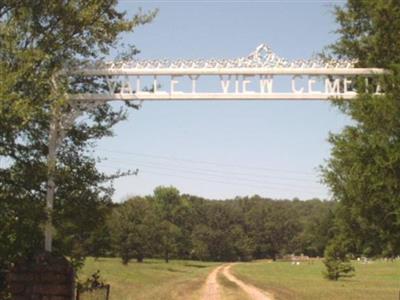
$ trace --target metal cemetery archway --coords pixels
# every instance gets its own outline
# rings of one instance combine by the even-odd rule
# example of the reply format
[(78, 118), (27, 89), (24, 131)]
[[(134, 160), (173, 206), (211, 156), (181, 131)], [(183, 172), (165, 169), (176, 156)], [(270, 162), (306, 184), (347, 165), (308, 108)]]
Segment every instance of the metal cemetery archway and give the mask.
[[(379, 83), (372, 78), (385, 73), (385, 70), (376, 68), (355, 68), (355, 61), (343, 60), (328, 60), (318, 59), (289, 61), (276, 55), (268, 46), (262, 44), (247, 56), (235, 59), (161, 60), (139, 60), (104, 62), (71, 70), (64, 71), (64, 75), (100, 78), (104, 81), (106, 88), (100, 93), (72, 93), (68, 95), (71, 104), (82, 103), (73, 114), (54, 119), (50, 127), (48, 164), (49, 170), (46, 199), (48, 215), (48, 221), (45, 231), (45, 249), (51, 252), (52, 244), (52, 231), (51, 216), (55, 191), (54, 174), (56, 158), (56, 148), (61, 141), (62, 133), (81, 111), (88, 107), (107, 101), (123, 100), (127, 101), (182, 100), (299, 100), (329, 100), (334, 98), (351, 99), (357, 95), (354, 85), (356, 77), (364, 77), (369, 90), (377, 94), (381, 93)], [(214, 89), (209, 89), (210, 84), (201, 85), (204, 78), (214, 83)], [(151, 86), (150, 90), (144, 90), (145, 86)]]
[[(350, 99), (356, 96), (356, 92), (353, 88), (353, 77), (360, 75), (367, 77), (384, 73), (383, 69), (369, 68), (354, 68), (355, 61), (343, 60), (327, 60), (319, 59), (290, 61), (278, 56), (266, 45), (262, 44), (248, 56), (235, 59), (161, 60), (136, 60), (104, 63), (72, 71), (68, 74), (87, 76), (101, 76), (106, 77), (108, 88), (107, 93), (97, 94), (80, 94), (70, 95), (71, 99), (78, 100), (198, 100), (324, 100), (339, 97), (345, 99)], [(204, 76), (220, 78), (220, 91), (199, 92), (199, 79)], [(277, 92), (273, 82), (276, 77), (290, 77), (283, 91)], [(143, 84), (143, 79), (152, 79), (152, 92), (142, 90)], [(159, 89), (159, 81), (160, 77), (167, 77), (169, 81), (165, 90)], [(184, 91), (180, 89), (180, 79), (189, 79), (189, 87)], [(299, 77), (307, 76), (308, 80), (302, 87), (299, 82)], [(322, 79), (322, 88), (317, 89), (317, 79)], [(376, 90), (379, 94), (379, 85)]]

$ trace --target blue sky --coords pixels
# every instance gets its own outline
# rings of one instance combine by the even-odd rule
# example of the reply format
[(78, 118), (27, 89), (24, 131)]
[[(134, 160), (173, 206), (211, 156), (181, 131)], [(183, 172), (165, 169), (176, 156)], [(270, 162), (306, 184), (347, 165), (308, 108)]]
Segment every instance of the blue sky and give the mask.
[[(173, 185), (183, 192), (215, 199), (221, 199), (255, 194), (273, 198), (294, 198), (307, 199), (315, 197), (329, 198), (328, 189), (320, 183), (318, 167), (329, 157), (330, 147), (327, 141), (328, 132), (337, 132), (350, 121), (327, 102), (249, 101), (210, 101), (206, 102), (145, 102), (141, 110), (129, 112), (129, 120), (116, 126), (114, 137), (105, 139), (98, 143), (96, 154), (108, 159), (99, 165), (106, 172), (138, 168), (140, 174), (115, 180), (115, 201), (121, 201), (128, 196), (150, 194), (157, 185)], [(309, 58), (337, 39), (334, 33), (336, 27), (332, 12), (334, 3), (340, 5), (341, 1), (130, 1), (120, 1), (120, 8), (133, 15), (140, 6), (145, 10), (159, 8), (159, 14), (152, 23), (136, 29), (134, 33), (124, 36), (124, 41), (134, 43), (142, 52), (137, 58), (233, 58), (247, 55), (262, 43), (266, 43), (279, 55), (290, 59)]]

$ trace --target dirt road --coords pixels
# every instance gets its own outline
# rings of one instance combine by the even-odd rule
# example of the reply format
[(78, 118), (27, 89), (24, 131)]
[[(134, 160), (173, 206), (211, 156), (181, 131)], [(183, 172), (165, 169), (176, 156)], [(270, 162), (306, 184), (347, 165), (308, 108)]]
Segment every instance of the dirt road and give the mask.
[(233, 264), (226, 264), (220, 266), (216, 268), (209, 274), (203, 287), (202, 300), (220, 300), (224, 298), (222, 293), (222, 289), (218, 282), (217, 278), (220, 273), (228, 280), (232, 282), (238, 286), (247, 295), (249, 299), (258, 300), (272, 300), (274, 299), (273, 295), (265, 291), (259, 289), (249, 284), (242, 281), (233, 275), (230, 270)]
[(203, 289), (203, 293), (202, 300), (217, 300), (221, 299), (221, 289), (218, 283), (217, 278), (218, 273), (224, 268), (224, 265), (223, 265), (216, 268), (208, 275), (205, 283)]

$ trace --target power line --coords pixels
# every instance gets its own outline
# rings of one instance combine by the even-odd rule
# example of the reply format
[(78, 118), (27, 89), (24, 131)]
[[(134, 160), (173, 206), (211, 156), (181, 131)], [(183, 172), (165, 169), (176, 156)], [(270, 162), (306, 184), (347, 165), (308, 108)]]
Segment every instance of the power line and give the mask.
[(135, 152), (119, 151), (104, 149), (98, 149), (98, 151), (106, 152), (111, 153), (115, 153), (127, 155), (138, 156), (160, 159), (170, 161), (174, 161), (190, 163), (197, 164), (203, 164), (228, 167), (233, 168), (249, 169), (269, 171), (285, 173), (296, 174), (300, 176), (314, 176), (314, 174), (310, 172), (300, 172), (292, 170), (274, 169), (275, 168), (259, 167), (253, 166), (237, 165), (222, 163), (209, 161), (199, 160), (186, 159), (182, 158), (177, 158), (159, 155), (149, 154), (137, 153)]
[[(152, 162), (132, 160), (128, 160), (132, 163), (140, 164), (144, 164), (163, 167), (164, 166), (177, 168), (185, 170), (188, 168), (191, 170), (197, 170), (203, 172), (214, 174), (214, 173), (227, 175), (226, 174), (237, 176), (252, 176), (254, 177), (265, 178), (282, 180), (317, 183), (314, 179), (297, 178), (289, 177), (283, 177), (272, 175), (261, 174), (253, 173), (246, 173), (229, 170), (229, 171), (216, 170), (196, 167), (190, 166), (172, 165), (167, 165), (163, 163), (156, 162), (156, 163)], [(116, 162), (120, 162), (122, 161), (115, 160), (112, 156), (111, 160)], [(109, 161), (109, 158), (105, 159)]]
[[(205, 178), (191, 177), (178, 175), (174, 174), (158, 172), (145, 170), (146, 171), (140, 171), (139, 174), (142, 173), (147, 173), (160, 176), (163, 176), (179, 178), (187, 180), (196, 181), (200, 181), (214, 183), (232, 185), (237, 186), (241, 186), (253, 188), (260, 188), (266, 190), (274, 190), (283, 191), (300, 192), (298, 191), (274, 187), (269, 187), (256, 185), (252, 185), (227, 181), (215, 180)], [(110, 168), (115, 170), (117, 168), (114, 166), (102, 165), (102, 167)]]
[[(271, 183), (262, 182), (261, 185), (257, 184), (243, 184), (243, 180), (237, 179), (229, 181), (211, 178), (209, 177), (205, 178), (201, 177), (195, 177), (185, 176), (177, 174), (165, 173), (146, 169), (144, 170), (139, 170), (139, 177), (141, 173), (147, 173), (170, 177), (174, 177), (192, 180), (205, 181), (215, 183), (219, 183), (245, 186), (255, 188), (259, 188), (271, 190), (278, 190), (283, 191), (281, 190), (296, 192), (296, 193), (300, 192), (304, 192), (305, 189), (310, 190), (310, 187), (306, 188), (297, 188), (292, 185), (288, 186), (284, 185), (280, 185), (283, 187), (279, 187), (275, 184), (272, 184), (272, 186), (269, 186)], [(108, 168), (112, 168), (115, 170), (119, 169), (119, 167), (102, 164), (101, 166)], [(205, 176), (202, 174), (198, 174), (196, 175)]]
[(185, 179), (197, 181), (203, 181), (213, 183), (218, 183), (231, 185), (238, 186), (238, 185), (247, 187), (264, 189), (266, 191), (273, 190), (284, 191), (299, 192), (298, 190), (294, 190), (290, 189), (275, 187), (269, 187), (257, 185), (252, 185), (240, 183), (231, 182), (218, 180), (214, 180), (199, 178), (195, 178), (171, 174), (162, 173), (150, 171), (145, 171), (145, 173), (148, 173), (156, 175), (165, 176), (170, 176)]
[[(108, 161), (123, 164), (124, 166), (134, 164), (136, 165), (133, 167), (142, 166), (154, 169), (160, 169), (165, 170), (183, 172), (198, 175), (213, 176), (221, 178), (226, 178), (232, 175), (230, 172), (225, 172), (225, 173), (212, 170), (200, 171), (196, 170), (196, 168), (191, 168), (188, 170), (187, 168), (166, 166), (164, 165), (150, 163), (136, 162), (129, 161), (127, 165), (126, 160), (125, 162), (117, 161), (113, 159)], [(312, 189), (317, 187), (308, 185), (297, 185), (290, 183), (275, 182), (253, 179), (255, 178), (244, 178), (243, 175), (237, 175), (233, 174), (235, 176), (243, 176), (241, 177), (231, 178), (235, 180), (245, 181), (253, 183), (270, 184), (287, 187), (294, 187), (305, 188)], [(315, 184), (316, 182), (312, 183)]]

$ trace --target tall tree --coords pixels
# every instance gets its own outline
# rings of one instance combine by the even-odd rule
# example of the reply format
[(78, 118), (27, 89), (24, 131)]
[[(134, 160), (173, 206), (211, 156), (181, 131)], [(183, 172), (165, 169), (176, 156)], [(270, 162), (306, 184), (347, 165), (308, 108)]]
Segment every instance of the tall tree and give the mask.
[[(117, 11), (117, 0), (53, 1), (3, 0), (0, 4), (0, 193), (0, 265), (6, 265), (21, 256), (28, 256), (43, 248), (42, 226), (46, 221), (44, 200), (47, 188), (46, 184), (50, 169), (57, 187), (53, 218), (56, 232), (55, 251), (79, 258), (86, 253), (81, 244), (104, 218), (103, 209), (108, 205), (112, 188), (104, 184), (111, 178), (96, 170), (96, 161), (89, 152), (94, 140), (112, 134), (111, 127), (126, 117), (125, 110), (115, 109), (104, 103), (93, 108), (77, 123), (71, 122), (80, 109), (64, 96), (69, 87), (69, 82), (59, 75), (61, 70), (100, 59), (109, 53), (109, 49), (118, 45), (119, 35), (151, 20), (155, 14), (138, 14), (129, 19), (124, 12)], [(50, 125), (52, 121), (60, 135), (57, 162), (54, 166), (47, 164)], [(91, 83), (97, 83), (96, 79), (91, 79)]]
[(177, 253), (182, 245), (180, 243), (183, 234), (182, 230), (184, 225), (185, 217), (189, 211), (189, 204), (186, 198), (182, 197), (177, 189), (173, 187), (165, 187), (159, 186), (154, 191), (154, 201), (157, 213), (159, 219), (160, 249), (166, 262), (168, 262), (171, 256)]
[[(347, 246), (347, 250), (357, 254), (393, 256), (400, 254), (400, 86), (400, 2), (396, 0), (349, 0), (345, 6), (336, 8), (336, 18), (339, 25), (339, 40), (331, 48), (333, 54), (342, 57), (356, 59), (358, 67), (378, 67), (387, 69), (390, 73), (371, 81), (368, 87), (362, 82), (357, 82), (358, 96), (352, 101), (338, 101), (334, 104), (353, 120), (352, 124), (345, 127), (342, 132), (330, 135), (329, 140), (332, 145), (331, 157), (324, 169), (324, 179), (333, 192), (334, 199), (339, 203), (336, 216), (339, 239), (351, 241)], [(371, 92), (380, 84), (384, 95), (375, 95)]]
[(111, 232), (113, 243), (117, 253), (121, 256), (123, 263), (127, 264), (132, 258), (136, 258), (138, 262), (143, 262), (143, 259), (154, 254), (157, 234), (156, 230), (157, 228), (155, 211), (151, 201), (144, 198), (136, 197), (129, 200), (113, 210), (113, 212), (108, 224)]

